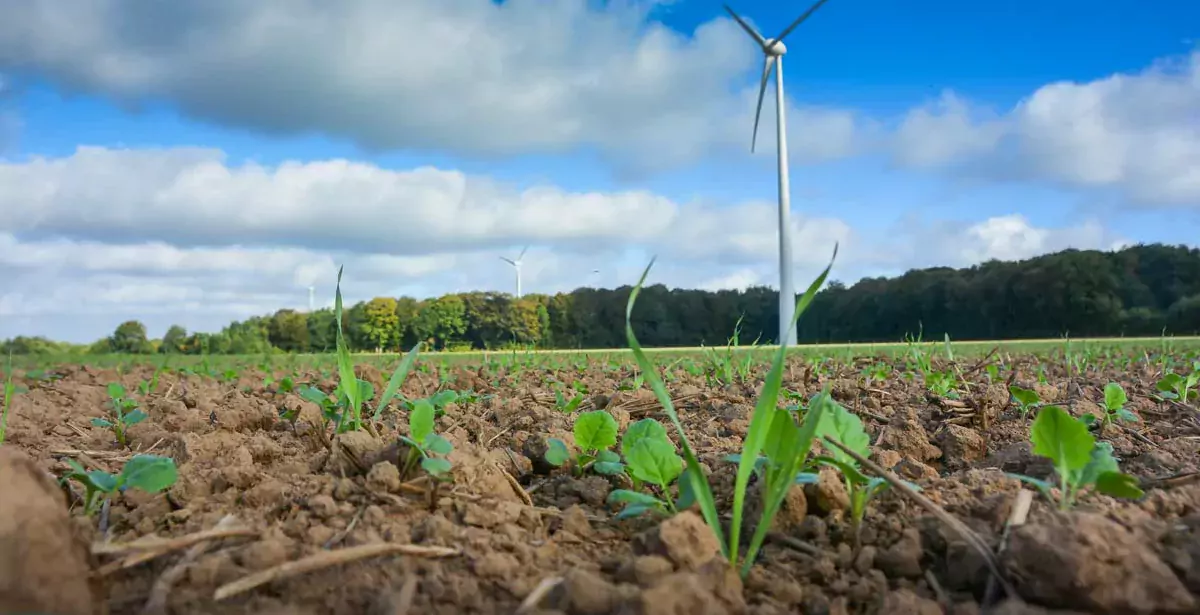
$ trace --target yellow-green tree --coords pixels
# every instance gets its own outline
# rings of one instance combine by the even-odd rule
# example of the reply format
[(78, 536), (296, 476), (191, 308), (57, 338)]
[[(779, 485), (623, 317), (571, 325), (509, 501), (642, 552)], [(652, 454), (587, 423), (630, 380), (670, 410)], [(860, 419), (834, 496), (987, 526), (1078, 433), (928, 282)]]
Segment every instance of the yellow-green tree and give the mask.
[(399, 340), (400, 334), (396, 300), (388, 297), (378, 297), (368, 301), (364, 307), (363, 335), (375, 346), (377, 351), (393, 346)]

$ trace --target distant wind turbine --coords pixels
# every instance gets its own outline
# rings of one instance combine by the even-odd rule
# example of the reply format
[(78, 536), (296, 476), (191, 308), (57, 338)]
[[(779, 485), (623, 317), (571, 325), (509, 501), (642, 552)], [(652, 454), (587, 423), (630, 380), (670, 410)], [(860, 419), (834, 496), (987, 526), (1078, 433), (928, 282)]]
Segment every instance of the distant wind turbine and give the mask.
[(315, 290), (315, 286), (310, 285), (308, 288), (308, 307), (310, 313), (314, 311), (315, 301), (314, 296)]
[(520, 255), (515, 259), (511, 259), (501, 256), (500, 259), (510, 264), (514, 268), (515, 272), (516, 287), (515, 292), (515, 298), (522, 298), (522, 284), (521, 269), (523, 257), (528, 249), (527, 245), (520, 253)]
[(782, 40), (828, 0), (819, 0), (773, 39), (765, 38), (727, 5), (725, 9), (761, 48), (764, 54), (764, 65), (758, 96), (751, 148), (752, 153), (756, 144), (758, 128), (765, 91), (772, 67), (775, 72), (777, 127), (779, 258), (780, 278), (780, 342), (791, 345), (796, 345), (796, 334), (794, 330), (789, 331), (795, 308), (794, 281), (792, 267), (792, 247), (789, 235), (790, 223), (790, 193), (785, 115), (785, 96), (783, 78), (782, 59), (787, 50)]

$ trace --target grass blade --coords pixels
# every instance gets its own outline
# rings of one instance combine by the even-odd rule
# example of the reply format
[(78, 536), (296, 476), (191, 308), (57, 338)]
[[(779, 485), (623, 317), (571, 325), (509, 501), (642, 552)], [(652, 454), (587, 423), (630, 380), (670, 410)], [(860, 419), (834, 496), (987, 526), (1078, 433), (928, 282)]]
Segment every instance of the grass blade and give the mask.
[(689, 481), (693, 494), (701, 509), (702, 516), (715, 534), (726, 558), (733, 561), (725, 539), (719, 516), (711, 489), (700, 467), (700, 463), (691, 446), (666, 387), (652, 362), (647, 357), (635, 336), (631, 323), (631, 314), (637, 298), (654, 263), (653, 258), (647, 266), (638, 282), (631, 291), (626, 310), (626, 337), (632, 353), (654, 394), (678, 432), (686, 464), (684, 478)]
[(351, 429), (357, 429), (361, 421), (361, 392), (358, 386), (353, 361), (346, 343), (343, 328), (343, 301), (340, 286), (343, 268), (339, 267), (335, 297), (335, 304), (334, 313), (336, 325), (336, 348), (339, 378), (343, 394), (345, 394), (349, 402), (352, 425)]
[(779, 347), (753, 412), (743, 446), (735, 482), (734, 499), (730, 532), (732, 562), (736, 564), (747, 487), (757, 459), (764, 448), (778, 402), (787, 350), (786, 339), (825, 281), (832, 267), (837, 254), (836, 244), (829, 264), (824, 270), (810, 285), (798, 303), (787, 331), (780, 331)]
[(378, 402), (372, 417), (374, 421), (378, 419), (383, 410), (396, 394), (402, 385), (411, 369), (419, 352), (421, 344), (419, 341), (406, 355), (393, 373), (383, 393)]

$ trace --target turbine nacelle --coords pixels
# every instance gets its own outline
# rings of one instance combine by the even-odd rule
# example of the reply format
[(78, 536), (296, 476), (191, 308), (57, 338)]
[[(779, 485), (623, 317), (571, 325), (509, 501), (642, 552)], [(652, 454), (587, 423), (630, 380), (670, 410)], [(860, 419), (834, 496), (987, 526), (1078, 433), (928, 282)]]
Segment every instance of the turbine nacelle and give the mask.
[(768, 56), (776, 58), (780, 57), (786, 54), (787, 50), (786, 46), (782, 41), (772, 40), (763, 45), (763, 51)]

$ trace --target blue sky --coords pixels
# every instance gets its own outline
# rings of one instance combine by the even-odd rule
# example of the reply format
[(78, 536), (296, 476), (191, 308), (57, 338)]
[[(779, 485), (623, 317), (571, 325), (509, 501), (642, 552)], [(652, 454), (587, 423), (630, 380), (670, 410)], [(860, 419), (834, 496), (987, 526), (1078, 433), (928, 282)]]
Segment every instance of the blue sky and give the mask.
[[(660, 255), (655, 277), (670, 285), (712, 288), (777, 283), (773, 95), (764, 104), (758, 154), (747, 152), (762, 54), (715, 2), (349, 0), (316, 15), (282, 1), (184, 0), (152, 7), (129, 0), (33, 0), (0, 25), (0, 263), (0, 337), (32, 333), (81, 342), (103, 336), (125, 318), (141, 318), (157, 336), (171, 323), (209, 331), (235, 318), (307, 304), (307, 286), (329, 299), (336, 264), (345, 263), (351, 300), (383, 294), (429, 295), (479, 288), (511, 290), (513, 271), (496, 257), (531, 246), (523, 271), (526, 293), (629, 283), (651, 253)], [(1126, 1), (982, 4), (939, 1), (831, 0), (787, 39), (787, 84), (795, 252), (802, 286), (841, 242), (835, 277), (846, 281), (930, 265), (966, 266), (988, 258), (1021, 258), (1069, 247), (1108, 249), (1129, 242), (1195, 243), (1200, 219), (1200, 4), (1178, 0), (1155, 2), (1153, 12)], [(772, 37), (809, 4), (743, 0), (732, 7)]]

